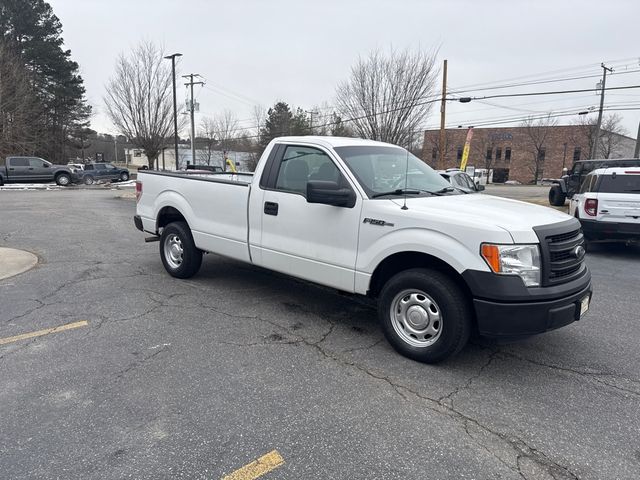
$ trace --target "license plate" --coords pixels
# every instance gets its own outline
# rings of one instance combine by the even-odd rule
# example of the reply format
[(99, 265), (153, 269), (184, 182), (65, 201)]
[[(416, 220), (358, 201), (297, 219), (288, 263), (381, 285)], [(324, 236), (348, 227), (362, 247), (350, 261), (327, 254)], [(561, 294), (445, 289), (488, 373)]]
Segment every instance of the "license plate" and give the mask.
[(590, 298), (588, 295), (581, 300), (580, 305), (580, 318), (588, 311)]

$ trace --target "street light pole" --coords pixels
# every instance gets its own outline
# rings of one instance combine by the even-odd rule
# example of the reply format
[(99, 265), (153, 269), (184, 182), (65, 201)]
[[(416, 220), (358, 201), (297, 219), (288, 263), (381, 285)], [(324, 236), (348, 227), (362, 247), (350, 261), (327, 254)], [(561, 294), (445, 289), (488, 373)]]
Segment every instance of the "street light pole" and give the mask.
[(175, 63), (175, 58), (183, 55), (180, 53), (176, 53), (163, 57), (166, 59), (170, 59), (172, 64), (172, 73), (173, 95), (173, 105), (174, 127), (174, 151), (175, 167), (178, 171), (178, 137), (177, 114), (177, 107), (176, 86)]

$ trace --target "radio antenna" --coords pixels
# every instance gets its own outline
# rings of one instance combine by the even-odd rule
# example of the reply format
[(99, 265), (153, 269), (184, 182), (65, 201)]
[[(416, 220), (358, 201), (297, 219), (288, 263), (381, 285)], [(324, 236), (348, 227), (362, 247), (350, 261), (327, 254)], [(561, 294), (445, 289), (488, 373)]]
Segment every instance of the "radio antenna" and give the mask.
[(404, 203), (402, 207), (401, 208), (402, 210), (406, 210), (408, 209), (407, 204), (407, 194), (408, 174), (408, 161), (409, 153), (407, 149), (406, 154), (406, 158), (405, 175), (404, 196)]

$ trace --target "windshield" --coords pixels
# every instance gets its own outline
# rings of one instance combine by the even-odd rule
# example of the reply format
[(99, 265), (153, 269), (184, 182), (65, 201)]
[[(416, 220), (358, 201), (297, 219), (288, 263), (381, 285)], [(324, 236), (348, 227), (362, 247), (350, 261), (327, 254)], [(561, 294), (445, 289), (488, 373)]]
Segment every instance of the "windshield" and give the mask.
[(606, 193), (633, 193), (637, 194), (640, 193), (640, 175), (631, 174), (627, 175), (601, 175), (601, 181), (598, 191)]
[[(360, 183), (369, 198), (384, 195), (385, 193), (401, 195), (405, 193), (421, 193), (425, 192), (448, 193), (452, 190), (451, 185), (429, 166), (403, 148), (390, 146), (350, 146), (334, 148)], [(413, 192), (405, 192), (409, 190)]]

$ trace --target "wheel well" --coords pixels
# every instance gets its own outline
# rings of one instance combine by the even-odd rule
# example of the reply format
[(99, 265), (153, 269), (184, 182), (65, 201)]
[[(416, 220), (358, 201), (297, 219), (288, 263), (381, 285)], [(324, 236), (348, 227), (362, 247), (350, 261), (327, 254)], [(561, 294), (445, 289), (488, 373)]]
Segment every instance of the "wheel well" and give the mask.
[(378, 296), (384, 285), (389, 279), (401, 271), (416, 268), (427, 268), (439, 271), (445, 274), (455, 282), (467, 296), (470, 300), (472, 296), (468, 286), (460, 274), (452, 267), (442, 260), (431, 255), (420, 252), (402, 252), (390, 256), (383, 260), (376, 268), (373, 273), (368, 294), (374, 297)]
[(54, 178), (58, 178), (59, 176), (64, 175), (71, 176), (69, 172), (64, 171), (60, 171), (55, 173)]
[(383, 260), (376, 268), (373, 273), (369, 290), (367, 294), (372, 297), (377, 297), (380, 293), (385, 283), (392, 277), (401, 271), (416, 268), (426, 268), (438, 271), (448, 276), (460, 289), (464, 294), (467, 300), (472, 317), (473, 329), (477, 331), (477, 321), (472, 301), (473, 297), (471, 292), (468, 286), (460, 274), (452, 267), (447, 263), (440, 259), (431, 255), (420, 252), (402, 252), (390, 256)]
[(172, 222), (178, 221), (182, 221), (187, 223), (184, 217), (178, 210), (173, 207), (165, 207), (160, 210), (157, 218), (156, 225), (156, 232), (167, 225)]

